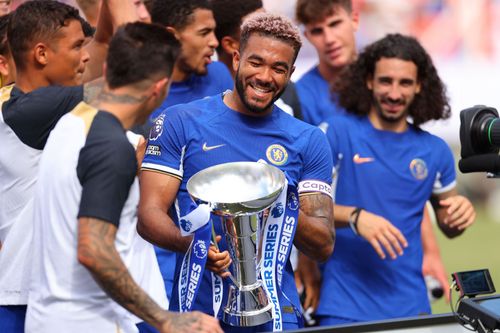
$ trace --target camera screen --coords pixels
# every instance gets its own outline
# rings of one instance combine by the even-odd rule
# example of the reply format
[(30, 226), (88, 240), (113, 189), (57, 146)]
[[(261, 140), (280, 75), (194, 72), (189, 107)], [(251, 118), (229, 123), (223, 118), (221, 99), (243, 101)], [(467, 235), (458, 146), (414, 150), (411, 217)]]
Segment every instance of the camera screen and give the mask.
[(457, 277), (459, 280), (459, 284), (462, 292), (467, 295), (474, 295), (494, 292), (493, 288), (490, 281), (489, 275), (486, 270), (476, 270), (478, 271), (473, 271), (457, 273)]

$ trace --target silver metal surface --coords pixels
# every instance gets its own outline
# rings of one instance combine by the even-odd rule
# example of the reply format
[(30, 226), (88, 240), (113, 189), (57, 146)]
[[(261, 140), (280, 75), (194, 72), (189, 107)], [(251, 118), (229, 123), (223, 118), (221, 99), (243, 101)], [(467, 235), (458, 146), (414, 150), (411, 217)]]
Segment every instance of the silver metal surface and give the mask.
[(285, 185), (285, 176), (282, 171), (273, 166), (255, 162), (235, 162), (218, 165), (202, 170), (191, 177), (187, 184), (187, 190), (195, 202), (208, 204), (214, 213), (221, 216), (225, 236), (232, 262), (230, 270), (232, 274), (232, 285), (230, 285), (227, 303), (223, 310), (223, 322), (233, 326), (256, 326), (272, 320), (272, 305), (259, 277), (260, 271), (260, 262), (262, 251), (262, 233), (265, 223), (263, 211), (276, 201)]

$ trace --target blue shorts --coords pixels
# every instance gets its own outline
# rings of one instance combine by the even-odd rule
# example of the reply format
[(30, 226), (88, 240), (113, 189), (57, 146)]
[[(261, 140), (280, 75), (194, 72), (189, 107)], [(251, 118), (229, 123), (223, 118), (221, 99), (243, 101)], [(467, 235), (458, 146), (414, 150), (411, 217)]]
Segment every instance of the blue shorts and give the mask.
[(0, 308), (0, 313), (1, 333), (24, 333), (24, 326), (27, 307), (26, 305), (2, 305)]

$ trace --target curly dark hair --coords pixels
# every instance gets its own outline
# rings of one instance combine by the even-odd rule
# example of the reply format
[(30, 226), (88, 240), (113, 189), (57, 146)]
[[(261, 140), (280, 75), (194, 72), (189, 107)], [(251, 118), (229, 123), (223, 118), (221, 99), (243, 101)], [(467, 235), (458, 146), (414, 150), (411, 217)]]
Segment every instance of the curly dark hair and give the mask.
[(368, 115), (373, 102), (372, 91), (368, 89), (366, 82), (374, 73), (377, 62), (382, 58), (395, 58), (413, 62), (417, 67), (417, 79), (421, 86), (420, 93), (416, 95), (409, 108), (409, 115), (413, 120), (413, 124), (417, 127), (430, 120), (446, 119), (450, 117), (451, 113), (445, 86), (439, 77), (436, 69), (429, 55), (415, 38), (396, 34), (391, 34), (366, 47), (355, 62), (344, 72), (334, 86), (334, 90), (339, 94), (339, 102), (348, 112), (359, 115)]

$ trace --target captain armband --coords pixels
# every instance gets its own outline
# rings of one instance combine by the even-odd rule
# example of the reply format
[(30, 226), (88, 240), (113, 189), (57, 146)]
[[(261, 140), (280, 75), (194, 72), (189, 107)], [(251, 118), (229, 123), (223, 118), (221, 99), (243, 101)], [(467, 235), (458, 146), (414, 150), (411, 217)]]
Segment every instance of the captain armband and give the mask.
[(298, 193), (300, 194), (315, 193), (322, 193), (328, 195), (331, 199), (332, 197), (332, 186), (324, 182), (316, 180), (306, 180), (304, 181), (299, 182), (298, 189)]

